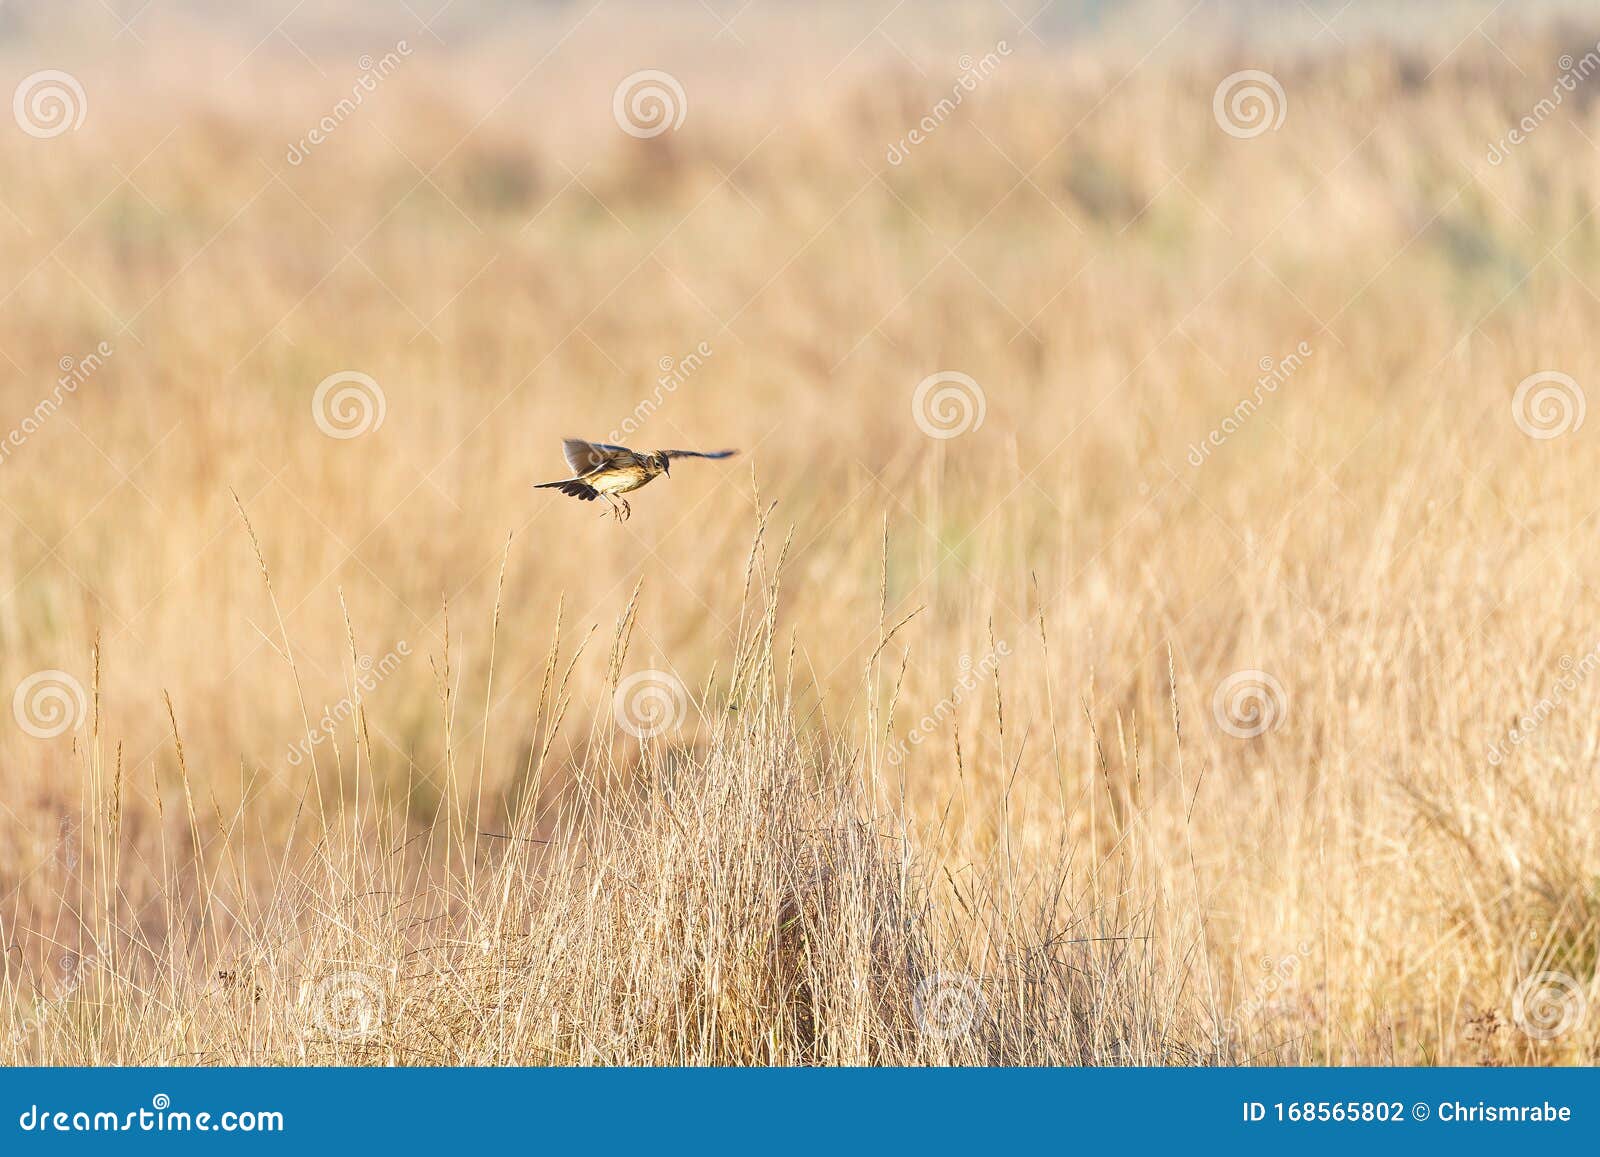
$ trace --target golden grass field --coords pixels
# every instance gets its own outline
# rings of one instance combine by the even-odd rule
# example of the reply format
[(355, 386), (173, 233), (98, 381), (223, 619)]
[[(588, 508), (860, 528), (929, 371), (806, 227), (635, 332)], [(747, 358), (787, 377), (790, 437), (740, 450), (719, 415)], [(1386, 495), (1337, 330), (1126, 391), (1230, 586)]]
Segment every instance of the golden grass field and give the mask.
[[(1, 1062), (24, 1064), (1577, 1064), (1599, 1053), (1600, 830), (1596, 825), (1600, 422), (1576, 423), (1600, 315), (1600, 74), (1534, 111), (1596, 47), (1600, 29), (1481, 10), (1388, 36), (1362, 3), (1323, 33), (1234, 38), (1224, 12), (1158, 4), (1085, 35), (990, 4), (932, 10), (886, 4), (819, 9), (573, 5), (483, 18), (277, 13), (235, 26), (154, 9), (0, 10), (1, 89), (52, 68), (82, 84), (83, 123), (47, 137), (0, 119), (0, 692), (16, 697), (0, 731)], [(744, 452), (729, 462), (680, 462), (617, 523), (533, 483), (562, 477), (561, 436)], [(683, 123), (652, 137), (627, 134), (612, 112), (618, 81), (643, 68), (669, 72), (686, 94)], [(1263, 69), (1282, 87), (1284, 123), (1250, 137), (1225, 132), (1212, 103), (1223, 76)], [(313, 414), (317, 385), (337, 373), (368, 374), (384, 404), (332, 438)], [(918, 383), (945, 372), (956, 392), (914, 414)], [(1536, 125), (1495, 164), (1488, 151), (1526, 116)], [(1520, 382), (1545, 371), (1548, 394), (1513, 405)], [(350, 110), (366, 57), (385, 72)]]

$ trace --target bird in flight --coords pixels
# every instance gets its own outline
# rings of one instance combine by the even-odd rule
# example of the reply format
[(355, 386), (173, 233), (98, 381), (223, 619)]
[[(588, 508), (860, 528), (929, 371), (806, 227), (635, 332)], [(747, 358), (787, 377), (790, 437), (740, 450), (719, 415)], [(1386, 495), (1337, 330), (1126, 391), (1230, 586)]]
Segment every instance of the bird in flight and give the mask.
[(536, 485), (536, 488), (555, 488), (568, 495), (588, 502), (603, 497), (611, 507), (612, 514), (620, 523), (632, 514), (627, 500), (617, 496), (636, 490), (663, 474), (670, 476), (670, 461), (676, 458), (724, 459), (736, 454), (736, 450), (705, 452), (684, 450), (636, 451), (620, 446), (568, 438), (563, 440), (563, 454), (574, 475), (568, 478)]

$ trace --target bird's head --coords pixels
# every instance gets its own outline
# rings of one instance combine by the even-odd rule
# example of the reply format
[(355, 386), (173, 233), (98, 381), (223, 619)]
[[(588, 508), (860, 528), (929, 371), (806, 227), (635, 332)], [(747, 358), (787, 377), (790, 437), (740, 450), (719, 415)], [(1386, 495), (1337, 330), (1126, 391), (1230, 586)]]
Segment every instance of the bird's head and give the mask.
[(658, 451), (656, 455), (657, 461), (662, 472), (670, 478), (670, 457), (668, 453), (664, 451)]

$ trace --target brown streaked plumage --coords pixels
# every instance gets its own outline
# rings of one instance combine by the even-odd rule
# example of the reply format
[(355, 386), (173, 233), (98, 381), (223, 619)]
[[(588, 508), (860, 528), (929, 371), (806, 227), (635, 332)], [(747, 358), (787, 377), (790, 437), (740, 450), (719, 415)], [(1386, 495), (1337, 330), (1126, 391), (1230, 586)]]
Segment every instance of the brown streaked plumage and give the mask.
[(736, 454), (736, 449), (707, 452), (683, 450), (636, 451), (621, 446), (568, 438), (563, 440), (563, 453), (573, 473), (573, 477), (536, 485), (536, 488), (553, 488), (586, 502), (605, 497), (615, 518), (621, 521), (632, 515), (627, 500), (613, 497), (638, 489), (662, 474), (670, 475), (670, 461), (675, 458), (723, 459)]

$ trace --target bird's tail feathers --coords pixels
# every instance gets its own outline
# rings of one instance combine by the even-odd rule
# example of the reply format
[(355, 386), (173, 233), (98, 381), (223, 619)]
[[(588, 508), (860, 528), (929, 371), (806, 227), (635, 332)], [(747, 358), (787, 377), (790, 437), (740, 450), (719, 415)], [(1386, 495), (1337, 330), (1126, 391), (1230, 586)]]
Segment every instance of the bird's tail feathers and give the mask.
[(586, 501), (595, 500), (598, 496), (598, 491), (590, 485), (575, 479), (566, 479), (534, 485), (534, 488), (557, 488), (564, 494)]

